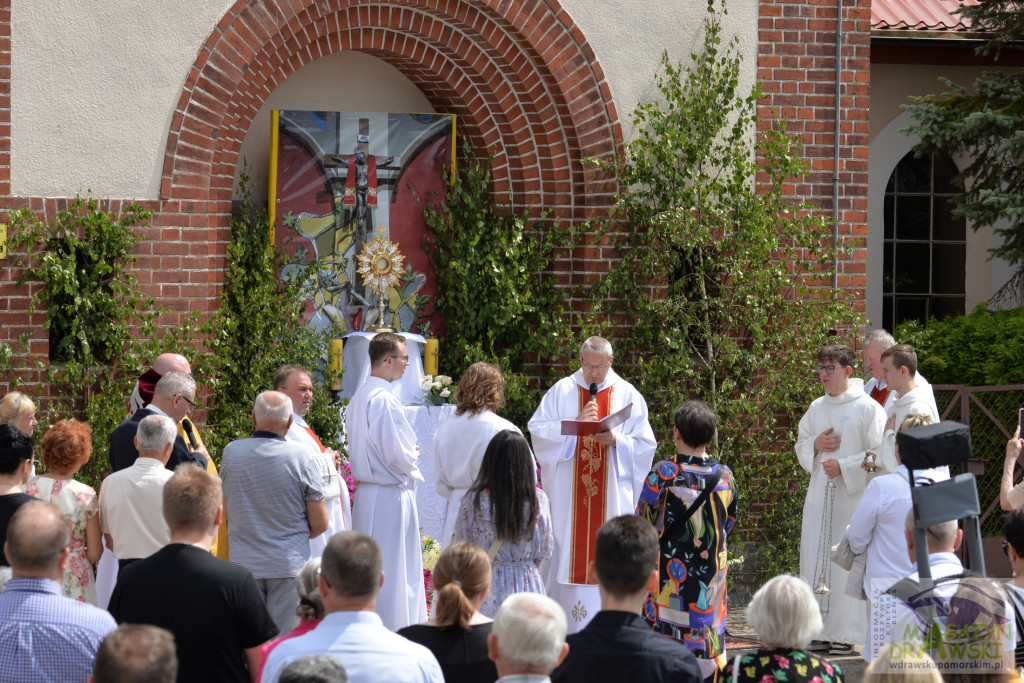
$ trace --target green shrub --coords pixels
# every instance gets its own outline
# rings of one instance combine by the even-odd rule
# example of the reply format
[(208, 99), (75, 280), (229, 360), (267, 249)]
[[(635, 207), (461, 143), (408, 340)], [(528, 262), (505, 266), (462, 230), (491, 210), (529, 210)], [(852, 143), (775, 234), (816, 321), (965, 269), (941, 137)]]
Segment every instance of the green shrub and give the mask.
[(969, 386), (1007, 385), (1024, 383), (1024, 312), (1022, 308), (993, 311), (987, 310), (984, 304), (979, 304), (970, 314), (930, 321), (926, 327), (915, 321), (908, 321), (898, 326), (894, 333), (896, 340), (913, 346), (918, 356), (919, 371), (933, 384), (961, 384)]

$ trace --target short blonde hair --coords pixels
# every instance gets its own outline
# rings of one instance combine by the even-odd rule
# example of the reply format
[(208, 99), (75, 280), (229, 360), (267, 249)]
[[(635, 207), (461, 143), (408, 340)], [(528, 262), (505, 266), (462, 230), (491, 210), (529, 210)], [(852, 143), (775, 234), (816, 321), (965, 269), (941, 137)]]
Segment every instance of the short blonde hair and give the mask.
[(814, 635), (822, 629), (823, 624), (818, 604), (810, 587), (803, 579), (789, 574), (782, 574), (774, 577), (761, 586), (754, 595), (746, 610), (747, 620), (767, 647), (782, 647), (794, 649), (806, 649)]
[(0, 423), (7, 423), (35, 413), (37, 409), (35, 404), (28, 396), (21, 392), (17, 391), (11, 391), (0, 400)]
[(172, 476), (167, 481), (163, 490), (163, 513), (171, 532), (205, 530), (212, 526), (222, 501), (222, 487), (220, 478), (194, 463), (182, 463), (176, 467)]

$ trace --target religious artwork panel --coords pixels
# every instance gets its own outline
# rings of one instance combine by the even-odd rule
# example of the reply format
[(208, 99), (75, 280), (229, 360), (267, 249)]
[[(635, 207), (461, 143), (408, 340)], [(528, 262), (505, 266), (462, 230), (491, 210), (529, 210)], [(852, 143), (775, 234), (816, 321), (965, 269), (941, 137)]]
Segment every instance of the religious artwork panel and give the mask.
[(318, 328), (339, 325), (348, 332), (359, 332), (381, 323), (406, 332), (438, 331), (440, 323), (433, 305), (438, 291), (429, 258), (421, 246), (425, 229), (422, 202), (431, 200), (443, 187), (445, 171), (454, 169), (455, 115), (368, 113), (284, 110), (273, 112), (270, 202), (277, 246), (298, 258), (299, 264), (286, 267), (282, 278), (303, 277), (308, 324)]

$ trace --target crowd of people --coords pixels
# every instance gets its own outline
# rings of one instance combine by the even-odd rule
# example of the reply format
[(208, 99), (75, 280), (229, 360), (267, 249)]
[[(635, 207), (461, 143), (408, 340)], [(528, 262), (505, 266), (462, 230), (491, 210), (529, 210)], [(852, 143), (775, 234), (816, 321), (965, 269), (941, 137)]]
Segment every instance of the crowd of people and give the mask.
[[(93, 453), (90, 427), (73, 419), (56, 422), (37, 444), (45, 474), (35, 473), (35, 405), (24, 393), (10, 392), (0, 402), (0, 581), (0, 681), (532, 681), (637, 680), (653, 681), (843, 681), (843, 671), (825, 656), (846, 655), (861, 645), (872, 676), (915, 666), (938, 671), (924, 644), (931, 628), (955, 629), (949, 615), (920, 617), (925, 598), (904, 589), (917, 583), (910, 488), (948, 480), (947, 468), (909, 471), (901, 461), (895, 432), (938, 422), (938, 411), (913, 349), (876, 330), (866, 337), (863, 352), (868, 384), (854, 377), (857, 356), (845, 345), (820, 348), (816, 368), (825, 394), (811, 404), (799, 424), (796, 459), (810, 475), (802, 522), (799, 576), (776, 576), (757, 590), (746, 613), (764, 646), (730, 660), (726, 648), (728, 546), (740, 506), (734, 474), (712, 454), (717, 417), (702, 401), (685, 401), (673, 414), (674, 456), (655, 461), (656, 442), (643, 395), (614, 371), (611, 342), (592, 336), (580, 348), (579, 369), (549, 388), (524, 431), (501, 416), (505, 385), (497, 365), (476, 362), (457, 383), (455, 410), (435, 435), (434, 488), (449, 501), (433, 580), (434, 602), (428, 616), (414, 487), (423, 482), (417, 437), (391, 387), (410, 364), (403, 336), (382, 332), (369, 342), (370, 375), (345, 407), (345, 437), (357, 494), (350, 498), (336, 451), (325, 447), (306, 421), (315, 388), (313, 372), (296, 365), (283, 366), (253, 402), (251, 435), (228, 444), (217, 468), (189, 416), (198, 389), (185, 357), (166, 353), (141, 377), (128, 403), (129, 417), (108, 436), (110, 471), (98, 492), (74, 478)], [(953, 520), (925, 528), (935, 594), (948, 604), (981, 604), (999, 626), (1011, 623), (1024, 590), (964, 580), (956, 551), (962, 534)], [(1007, 522), (1004, 552), (1024, 576), (1024, 513), (1015, 510)], [(1002, 503), (1011, 509), (1024, 495), (1024, 484), (1013, 487), (1014, 464), (1024, 445), (1018, 432), (1007, 446)], [(1017, 630), (1007, 625), (996, 640), (1013, 661)]]

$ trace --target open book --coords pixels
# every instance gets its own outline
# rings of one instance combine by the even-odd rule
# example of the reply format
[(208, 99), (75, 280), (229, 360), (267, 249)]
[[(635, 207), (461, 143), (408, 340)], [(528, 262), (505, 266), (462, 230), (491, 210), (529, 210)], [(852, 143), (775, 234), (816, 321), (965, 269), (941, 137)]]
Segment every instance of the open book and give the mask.
[(632, 406), (632, 401), (617, 412), (613, 413), (598, 421), (582, 420), (561, 420), (561, 435), (587, 436), (602, 432), (609, 431), (614, 427), (623, 423), (630, 417)]

